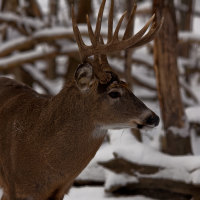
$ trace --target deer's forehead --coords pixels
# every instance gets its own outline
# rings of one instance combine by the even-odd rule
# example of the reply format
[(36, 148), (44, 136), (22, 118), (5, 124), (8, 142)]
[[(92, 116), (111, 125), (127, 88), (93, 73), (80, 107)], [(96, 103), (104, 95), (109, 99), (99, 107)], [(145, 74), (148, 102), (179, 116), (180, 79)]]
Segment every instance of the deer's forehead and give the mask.
[(111, 89), (115, 89), (113, 88), (119, 89), (123, 89), (131, 91), (130, 90), (128, 86), (128, 84), (123, 81), (122, 81), (117, 77), (119, 76), (114, 75), (114, 77), (111, 73), (112, 77), (111, 79), (108, 83), (104, 84), (100, 84), (100, 82), (98, 86), (98, 91), (99, 93), (103, 93)]
[(123, 81), (117, 81), (119, 82), (115, 81), (114, 82), (110, 84), (108, 89), (113, 89), (114, 88), (119, 89), (117, 88), (122, 89), (123, 89), (127, 90), (131, 92), (131, 91), (127, 83)]

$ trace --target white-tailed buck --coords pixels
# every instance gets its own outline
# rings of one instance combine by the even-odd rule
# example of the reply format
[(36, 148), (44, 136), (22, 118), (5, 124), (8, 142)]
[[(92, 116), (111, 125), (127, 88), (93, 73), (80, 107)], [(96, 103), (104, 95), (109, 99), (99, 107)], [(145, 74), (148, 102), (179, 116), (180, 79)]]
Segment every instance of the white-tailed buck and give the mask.
[[(83, 41), (75, 20), (74, 12), (72, 7), (72, 19), (75, 37), (78, 44), (82, 62), (77, 68), (73, 80), (66, 83), (63, 89), (56, 96), (50, 97), (39, 94), (28, 87), (13, 80), (6, 78), (0, 78), (0, 184), (3, 189), (3, 200), (61, 200), (69, 189), (74, 180), (77, 176), (87, 165), (94, 156), (101, 144), (108, 129), (117, 128), (142, 128), (143, 126), (154, 127), (159, 124), (159, 117), (148, 108), (132, 93), (125, 82), (121, 81), (108, 64), (106, 57), (107, 53), (135, 47), (142, 45), (152, 40), (162, 23), (156, 25), (154, 22), (154, 14), (142, 29), (134, 36), (127, 38), (126, 35), (130, 28), (130, 24), (133, 19), (136, 8), (134, 5), (123, 39), (118, 39), (118, 33), (125, 14), (121, 17), (114, 33), (112, 29), (113, 25), (113, 10), (114, 2), (111, 0), (111, 5), (108, 22), (108, 37), (107, 44), (104, 44), (103, 39), (100, 33), (102, 17), (106, 0), (103, 0), (99, 12), (95, 32), (93, 31), (88, 17), (87, 20), (89, 36), (92, 44), (91, 46), (86, 46)], [(146, 34), (145, 33), (152, 23), (152, 26)]]

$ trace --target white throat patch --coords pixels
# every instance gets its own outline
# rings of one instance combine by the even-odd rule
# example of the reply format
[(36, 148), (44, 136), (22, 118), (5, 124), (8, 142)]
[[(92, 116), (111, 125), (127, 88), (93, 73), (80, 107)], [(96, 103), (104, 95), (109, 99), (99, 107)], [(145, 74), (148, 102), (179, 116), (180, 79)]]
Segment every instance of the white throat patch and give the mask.
[(96, 127), (92, 133), (92, 137), (95, 139), (103, 138), (107, 133), (107, 129), (103, 129), (102, 127), (97, 127), (97, 129)]

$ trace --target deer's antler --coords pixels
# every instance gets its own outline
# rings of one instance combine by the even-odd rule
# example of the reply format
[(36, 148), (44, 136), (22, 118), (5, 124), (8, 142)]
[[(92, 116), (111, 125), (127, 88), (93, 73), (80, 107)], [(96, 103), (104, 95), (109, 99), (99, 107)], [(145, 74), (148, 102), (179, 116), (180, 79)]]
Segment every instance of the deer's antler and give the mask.
[[(155, 14), (150, 18), (141, 30), (134, 35), (128, 38), (127, 36), (131, 27), (131, 23), (134, 19), (136, 8), (135, 4), (133, 8), (130, 16), (128, 22), (123, 38), (120, 40), (118, 36), (119, 31), (124, 18), (126, 14), (126, 12), (122, 14), (120, 19), (113, 34), (113, 20), (114, 0), (111, 0), (111, 4), (110, 9), (108, 20), (108, 35), (107, 44), (104, 44), (103, 39), (100, 33), (101, 29), (101, 25), (103, 13), (106, 1), (107, 0), (102, 0), (97, 19), (96, 27), (95, 32), (93, 31), (89, 17), (87, 16), (87, 20), (88, 32), (92, 45), (88, 46), (84, 43), (80, 32), (75, 19), (74, 9), (72, 5), (72, 21), (74, 33), (79, 49), (80, 55), (82, 62), (86, 62), (91, 55), (95, 56), (95, 61), (99, 60), (99, 64), (107, 63), (106, 58), (107, 53), (119, 51), (140, 46), (151, 41), (155, 36), (155, 35), (161, 27), (163, 22), (163, 17), (159, 24), (154, 23)], [(151, 27), (145, 35), (145, 33), (151, 24)], [(99, 74), (102, 69), (98, 69)]]

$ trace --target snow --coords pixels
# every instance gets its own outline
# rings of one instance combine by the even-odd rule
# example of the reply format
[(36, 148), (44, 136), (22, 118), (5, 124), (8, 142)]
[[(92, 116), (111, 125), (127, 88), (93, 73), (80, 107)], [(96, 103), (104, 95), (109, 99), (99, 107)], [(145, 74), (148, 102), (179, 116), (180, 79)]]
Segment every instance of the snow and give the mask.
[(191, 89), (192, 91), (198, 99), (199, 103), (200, 101), (200, 91), (199, 93), (200, 89), (199, 76), (200, 75), (196, 74), (194, 75), (193, 75), (190, 81)]
[[(133, 53), (132, 58), (134, 59), (143, 60), (147, 63), (148, 63), (149, 66), (152, 66), (152, 69), (154, 64), (153, 56), (148, 53), (146, 48), (144, 47), (143, 47), (138, 49)], [(145, 57), (145, 61), (144, 59)]]
[(33, 67), (30, 65), (25, 65), (24, 68), (27, 71), (31, 74), (32, 74), (32, 76), (35, 80), (39, 80), (38, 81), (43, 83), (43, 84), (48, 90), (52, 95), (54, 95), (58, 93), (60, 91), (63, 84), (63, 80), (58, 78), (57, 79), (52, 81), (51, 79), (51, 81), (46, 78), (37, 68)]
[(200, 142), (200, 138), (194, 129), (191, 129), (191, 140), (192, 148), (194, 155), (200, 155), (200, 144), (199, 146)]
[(179, 36), (178, 34), (179, 39), (184, 40), (198, 40), (199, 42), (200, 38), (200, 34), (199, 33), (195, 33), (190, 31), (183, 31), (179, 32)]
[(12, 49), (12, 48), (24, 43), (25, 41), (26, 43), (28, 39), (26, 38), (28, 37), (22, 37), (24, 36), (17, 38), (16, 38), (12, 40), (6, 41), (5, 43), (1, 44), (0, 49), (0, 54), (2, 54), (2, 52), (9, 50), (7, 49)]
[(189, 172), (197, 169), (200, 168), (200, 156), (172, 156), (164, 154), (153, 149), (147, 146), (144, 146), (144, 144), (137, 142), (136, 142), (130, 146), (126, 146), (126, 148), (121, 148), (119, 147), (115, 149), (115, 151), (118, 155), (118, 156), (126, 159), (130, 161), (138, 164), (154, 166), (166, 168), (177, 168), (182, 169)]
[(139, 80), (145, 84), (149, 86), (151, 86), (151, 87), (156, 89), (156, 81), (154, 76), (149, 76), (149, 73), (148, 75), (146, 69), (143, 68), (145, 67), (135, 67), (132, 71), (132, 75), (134, 78), (134, 76)]
[(116, 185), (120, 186), (124, 186), (129, 183), (137, 183), (139, 182), (138, 178), (134, 176), (130, 176), (126, 174), (116, 174), (110, 171), (107, 171), (106, 175), (107, 175), (106, 177), (105, 190), (109, 189), (113, 184)]
[[(34, 37), (36, 38), (43, 37), (48, 37), (58, 35), (64, 35), (68, 34), (73, 35), (73, 31), (72, 27), (65, 27), (59, 26), (61, 27), (57, 26), (58, 27), (54, 26), (56, 27), (42, 29), (34, 33)], [(86, 32), (86, 30), (87, 29), (83, 28), (83, 26), (80, 26), (80, 31), (83, 32), (83, 31)]]
[(152, 200), (152, 199), (145, 197), (139, 196), (121, 197), (114, 197), (106, 196), (106, 194), (104, 192), (104, 188), (102, 187), (85, 187), (81, 188), (72, 188), (69, 194), (65, 196), (64, 200)]
[[(123, 197), (111, 197), (107, 195), (106, 194), (103, 187), (89, 187), (88, 186), (79, 188), (72, 187), (69, 193), (65, 195), (64, 200), (100, 200), (153, 200), (153, 199), (141, 196), (137, 196)], [(3, 192), (0, 188), (0, 199), (1, 197)]]
[[(186, 83), (185, 80), (181, 79), (179, 79), (179, 81), (182, 87), (181, 89), (181, 93), (182, 101), (183, 101), (185, 105), (189, 106), (193, 106), (197, 104), (198, 103), (200, 103), (200, 100), (199, 100), (197, 95), (194, 93), (189, 84)], [(188, 93), (190, 97), (188, 97), (187, 93)]]
[(184, 122), (184, 127), (179, 128), (179, 127), (172, 126), (167, 129), (170, 131), (175, 135), (176, 135), (180, 136), (184, 138), (184, 137), (188, 137), (190, 134), (189, 128), (189, 124), (187, 120), (185, 118), (184, 120), (185, 124)]
[[(35, 32), (31, 37), (27, 37), (21, 36), (17, 38), (15, 38), (5, 42), (6, 43), (1, 44), (0, 49), (0, 54), (4, 54), (3, 53), (8, 51), (9, 52), (10, 48), (13, 52), (13, 49), (17, 49), (21, 46), (25, 46), (24, 45), (26, 42), (28, 46), (31, 43), (33, 43), (44, 38), (45, 38), (45, 40), (49, 38), (53, 38), (51, 39), (54, 40), (54, 37), (65, 38), (67, 38), (71, 36), (71, 38), (74, 37), (72, 28), (60, 27), (55, 27), (53, 28), (46, 28)], [(80, 31), (83, 33), (87, 33), (87, 29), (84, 27), (80, 27)], [(69, 52), (72, 49), (68, 49)]]
[(14, 54), (14, 55), (3, 58), (0, 59), (0, 68), (8, 68), (6, 67), (11, 66), (22, 63), (27, 62), (36, 58), (40, 58), (43, 54), (50, 55), (48, 54), (52, 54), (57, 51), (56, 50), (52, 48), (42, 48), (39, 50), (40, 49), (25, 52), (18, 54)]
[(200, 125), (200, 104), (199, 106), (189, 107), (185, 109), (187, 110), (185, 110), (188, 120), (193, 123), (199, 123)]
[[(182, 156), (172, 156), (162, 153), (151, 147), (137, 141), (127, 130), (122, 132), (116, 131), (112, 131), (111, 138), (111, 148), (113, 153), (117, 154), (117, 157), (125, 159), (136, 164), (143, 165), (152, 166), (160, 168), (159, 172), (152, 175), (146, 175), (137, 173), (135, 177), (132, 177), (134, 182), (136, 181), (136, 178), (146, 177), (157, 178), (164, 178), (172, 180), (183, 181), (181, 182), (196, 184), (200, 184), (200, 177), (198, 180), (197, 175), (199, 178), (200, 164), (200, 156), (194, 156), (190, 155)], [(106, 186), (111, 185), (118, 181), (117, 177), (113, 178), (106, 177)], [(124, 180), (122, 184), (125, 184), (125, 180), (130, 181), (125, 175), (121, 174), (122, 178), (124, 175), (125, 177), (121, 179)], [(119, 134), (123, 134), (120, 138)], [(100, 161), (103, 162), (102, 158)]]
[(10, 12), (2, 13), (1, 11), (0, 16), (0, 21), (3, 21), (14, 22), (19, 25), (24, 26), (22, 25), (29, 27), (29, 26), (33, 28), (38, 29), (44, 27), (45, 25), (41, 20), (33, 18), (27, 17), (22, 17), (13, 13), (8, 13)]
[(191, 184), (198, 185), (200, 184), (199, 178), (200, 180), (200, 169), (196, 170), (193, 172), (188, 172), (181, 168), (172, 168), (170, 169), (165, 169), (161, 170), (155, 174), (148, 175), (144, 174), (136, 173), (136, 174), (138, 178), (147, 178), (162, 179), (178, 181), (184, 182), (188, 184), (193, 183)]

